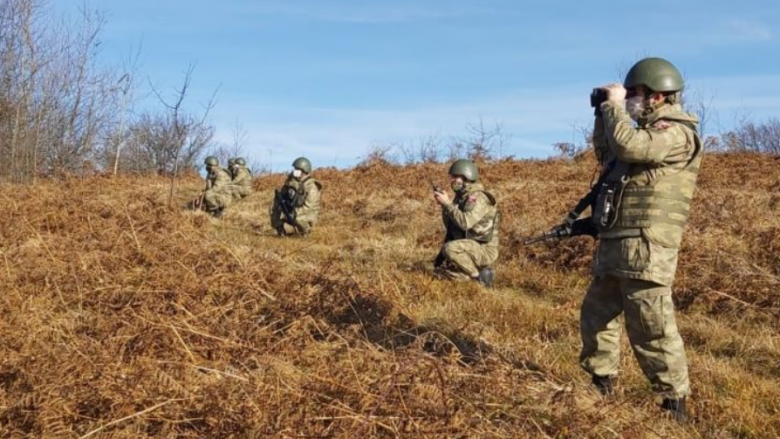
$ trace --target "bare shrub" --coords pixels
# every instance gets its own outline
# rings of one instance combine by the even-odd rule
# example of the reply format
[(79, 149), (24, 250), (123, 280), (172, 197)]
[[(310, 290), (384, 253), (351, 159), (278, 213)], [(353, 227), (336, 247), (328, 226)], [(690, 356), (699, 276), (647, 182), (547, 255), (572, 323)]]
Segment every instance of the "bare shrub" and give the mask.
[(744, 120), (733, 130), (722, 135), (722, 148), (729, 151), (742, 151), (775, 154), (780, 154), (780, 120), (773, 117), (764, 122), (758, 123), (746, 120)]

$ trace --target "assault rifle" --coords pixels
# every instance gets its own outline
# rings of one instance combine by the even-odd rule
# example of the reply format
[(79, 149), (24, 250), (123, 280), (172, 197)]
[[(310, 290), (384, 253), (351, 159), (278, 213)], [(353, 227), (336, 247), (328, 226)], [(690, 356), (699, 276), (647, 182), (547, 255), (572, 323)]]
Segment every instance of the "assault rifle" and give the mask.
[[(434, 261), (434, 267), (439, 268), (445, 261), (445, 256), (441, 250), (437, 255)], [(434, 193), (440, 193), (444, 192), (441, 186), (435, 184), (433, 180), (429, 176), (428, 180)], [(452, 233), (452, 226), (448, 226), (446, 232), (444, 243), (448, 242), (453, 240)]]
[(278, 189), (275, 192), (275, 202), (279, 205), (282, 212), (288, 224), (295, 225), (295, 212), (287, 202)]
[(554, 227), (549, 231), (536, 236), (531, 237), (523, 241), (523, 245), (529, 245), (547, 240), (560, 239), (584, 235), (595, 237), (599, 234), (595, 225), (591, 223), (591, 218), (577, 219), (589, 206), (593, 212), (601, 188), (606, 181), (607, 176), (615, 165), (616, 161), (612, 160), (602, 172), (599, 178), (586, 195), (580, 199), (576, 206), (568, 213), (563, 223)]
[(566, 222), (554, 227), (549, 231), (533, 237), (531, 237), (523, 241), (524, 246), (548, 240), (560, 239), (584, 235), (596, 237), (598, 232), (596, 228), (591, 222), (590, 218), (577, 220), (570, 223)]

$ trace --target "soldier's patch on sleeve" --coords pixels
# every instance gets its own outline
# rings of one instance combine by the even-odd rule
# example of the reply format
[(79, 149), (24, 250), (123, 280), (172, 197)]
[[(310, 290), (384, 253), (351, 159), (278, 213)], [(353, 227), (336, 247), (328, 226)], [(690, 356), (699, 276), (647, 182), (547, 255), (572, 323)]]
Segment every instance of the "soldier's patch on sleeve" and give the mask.
[(670, 122), (666, 120), (658, 120), (653, 124), (653, 128), (660, 130), (665, 130), (673, 126), (674, 125)]

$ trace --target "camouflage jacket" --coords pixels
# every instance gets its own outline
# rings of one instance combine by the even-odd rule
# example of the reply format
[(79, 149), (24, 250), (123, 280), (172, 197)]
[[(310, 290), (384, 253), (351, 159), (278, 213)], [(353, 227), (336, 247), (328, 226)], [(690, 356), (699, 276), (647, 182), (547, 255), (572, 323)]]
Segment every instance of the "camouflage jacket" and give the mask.
[(460, 239), (472, 239), (482, 244), (497, 247), (499, 242), (498, 224), (499, 216), (497, 202), (494, 196), (485, 190), (481, 183), (466, 183), (466, 187), (456, 194), (453, 202), (442, 206), (442, 218), (447, 231), (445, 242)]
[(244, 187), (251, 188), (252, 184), (252, 175), (248, 168), (243, 166), (239, 166), (231, 182), (235, 185)]
[(312, 222), (317, 220), (320, 207), (320, 198), (322, 186), (317, 180), (310, 176), (301, 181), (289, 175), (281, 191), (283, 202), (290, 203), (295, 212), (295, 218), (300, 220), (302, 218)]
[(226, 170), (222, 168), (218, 168), (208, 173), (206, 180), (206, 189), (208, 190), (217, 188), (231, 184), (232, 179), (230, 173)]
[[(694, 116), (683, 112), (679, 105), (666, 104), (646, 112), (635, 127), (622, 105), (606, 101), (601, 108), (603, 119), (603, 136), (594, 144), (610, 146), (600, 157), (615, 158), (616, 162), (599, 194), (594, 219), (599, 230), (599, 246), (594, 263), (594, 274), (611, 274), (623, 277), (648, 280), (665, 285), (671, 285), (676, 270), (677, 254), (693, 196), (702, 153), (701, 143), (696, 131), (698, 119)], [(604, 214), (604, 205), (611, 203), (611, 215)], [(610, 195), (610, 189), (614, 189), (614, 195)], [(609, 196), (615, 197), (607, 202)]]

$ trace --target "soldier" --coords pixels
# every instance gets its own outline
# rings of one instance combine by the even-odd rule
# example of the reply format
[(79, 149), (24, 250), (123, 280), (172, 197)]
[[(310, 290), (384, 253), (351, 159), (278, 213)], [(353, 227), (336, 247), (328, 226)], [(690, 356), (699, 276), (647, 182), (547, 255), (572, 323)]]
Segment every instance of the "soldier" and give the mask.
[(607, 149), (598, 152), (599, 158), (614, 159), (599, 193), (591, 221), (598, 229), (599, 242), (594, 260), (593, 279), (582, 304), (581, 315), (581, 333), (583, 344), (580, 360), (582, 367), (591, 374), (593, 383), (605, 396), (613, 393), (619, 365), (620, 334), (619, 315), (625, 312), (625, 323), (630, 342), (640, 366), (656, 393), (663, 398), (661, 407), (682, 423), (687, 420), (685, 401), (690, 391), (686, 355), (676, 323), (671, 287), (674, 279), (683, 230), (687, 220), (702, 155), (702, 144), (697, 133), (698, 117), (683, 112), (680, 104), (683, 80), (678, 70), (668, 61), (658, 58), (646, 58), (637, 63), (628, 71), (623, 85), (612, 84), (602, 87), (606, 101), (599, 105), (595, 122), (603, 136), (594, 143)]
[(312, 168), (311, 162), (306, 157), (299, 157), (292, 164), (293, 169), (282, 188), (276, 191), (273, 205), (270, 212), (272, 226), (277, 232), (280, 237), (288, 235), (285, 225), (292, 227), (297, 234), (304, 235), (310, 234), (312, 226), (317, 222), (319, 210), (320, 196), (322, 185), (311, 176)]
[(232, 199), (231, 178), (229, 172), (219, 166), (219, 161), (215, 156), (210, 156), (205, 159), (205, 163), (208, 174), (206, 181), (206, 188), (203, 199), (207, 211), (213, 216), (218, 218), (222, 216), (223, 211), (230, 203)]
[(234, 159), (231, 169), (233, 190), (233, 195), (235, 199), (241, 199), (252, 193), (252, 176), (251, 171), (247, 168), (245, 159), (240, 157)]
[(497, 259), (499, 251), (498, 225), (499, 217), (496, 198), (478, 182), (479, 176), (477, 166), (471, 161), (462, 159), (454, 162), (449, 169), (450, 185), (456, 196), (451, 202), (446, 192), (439, 190), (434, 191), (434, 199), (442, 207), (442, 216), (446, 231), (444, 243), (434, 264), (438, 274), (448, 279), (472, 279), (489, 288), (492, 284), (494, 277), (492, 265)]

